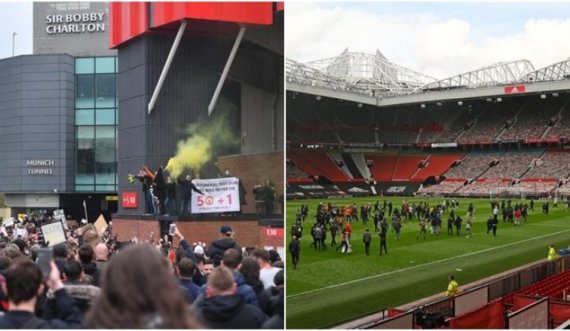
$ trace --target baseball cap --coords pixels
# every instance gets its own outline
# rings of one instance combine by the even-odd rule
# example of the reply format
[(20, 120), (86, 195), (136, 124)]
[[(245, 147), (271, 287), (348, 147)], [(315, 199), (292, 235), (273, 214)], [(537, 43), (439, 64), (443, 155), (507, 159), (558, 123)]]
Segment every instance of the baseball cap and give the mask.
[(194, 249), (194, 253), (197, 254), (203, 255), (204, 253), (204, 249), (201, 245), (197, 245)]
[(225, 225), (221, 227), (220, 232), (221, 233), (225, 234), (230, 233), (232, 233), (232, 231), (231, 227), (230, 227), (226, 225)]

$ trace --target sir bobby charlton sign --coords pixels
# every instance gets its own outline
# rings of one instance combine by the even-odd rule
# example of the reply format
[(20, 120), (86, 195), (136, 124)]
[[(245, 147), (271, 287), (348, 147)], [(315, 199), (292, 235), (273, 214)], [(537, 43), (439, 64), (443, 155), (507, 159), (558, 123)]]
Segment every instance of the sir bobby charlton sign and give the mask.
[(79, 33), (85, 33), (104, 32), (106, 27), (104, 22), (105, 13), (80, 13), (68, 14), (46, 15), (46, 33), (51, 35), (56, 34)]
[(195, 192), (192, 193), (192, 205), (191, 214), (206, 213), (235, 212), (240, 210), (239, 191), (239, 179), (234, 177), (230, 177), (228, 178), (202, 180), (194, 180), (193, 182), (199, 190), (203, 192), (203, 195)]

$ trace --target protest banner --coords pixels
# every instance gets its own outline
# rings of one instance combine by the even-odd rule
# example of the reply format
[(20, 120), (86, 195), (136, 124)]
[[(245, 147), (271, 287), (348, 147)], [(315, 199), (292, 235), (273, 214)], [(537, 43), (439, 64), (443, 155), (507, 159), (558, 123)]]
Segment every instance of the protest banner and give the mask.
[(53, 246), (61, 243), (66, 242), (66, 238), (64, 230), (61, 222), (56, 222), (41, 226), (41, 229), (46, 243), (49, 243), (49, 246)]
[(211, 213), (236, 212), (240, 210), (239, 189), (239, 179), (234, 177), (228, 177), (228, 178), (196, 180), (193, 181), (197, 188), (205, 194), (202, 195), (195, 192), (192, 194), (191, 209), (192, 214)]

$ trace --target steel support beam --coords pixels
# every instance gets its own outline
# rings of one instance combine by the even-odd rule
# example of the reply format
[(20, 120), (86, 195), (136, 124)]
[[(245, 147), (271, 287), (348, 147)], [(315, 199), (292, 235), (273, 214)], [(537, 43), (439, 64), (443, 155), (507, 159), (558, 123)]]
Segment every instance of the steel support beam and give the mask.
[(246, 29), (245, 27), (241, 27), (232, 48), (229, 56), (227, 60), (224, 68), (215, 90), (212, 98), (208, 106), (208, 115), (210, 116), (217, 102), (220, 93), (228, 74), (234, 59), (242, 40)]
[(165, 78), (169, 71), (172, 62), (175, 55), (180, 42), (186, 28), (187, 23), (184, 19), (181, 23), (174, 41), (169, 53), (162, 71), (149, 103), (148, 106), (148, 114), (151, 113), (156, 103), (159, 94), (162, 88)]

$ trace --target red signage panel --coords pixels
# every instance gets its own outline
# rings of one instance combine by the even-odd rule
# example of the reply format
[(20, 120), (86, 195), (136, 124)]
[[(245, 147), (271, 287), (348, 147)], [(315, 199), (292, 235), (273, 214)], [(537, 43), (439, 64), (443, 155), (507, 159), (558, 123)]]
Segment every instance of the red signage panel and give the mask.
[(261, 233), (267, 237), (284, 238), (284, 229), (282, 228), (280, 228), (266, 227), (263, 232), (264, 233)]
[(123, 191), (121, 200), (122, 202), (122, 207), (125, 208), (134, 208), (134, 209), (138, 208), (138, 193), (136, 192), (124, 192)]
[(513, 86), (505, 86), (504, 91), (505, 95), (506, 94), (525, 93), (526, 89), (525, 85), (517, 85)]
[(149, 27), (148, 16), (148, 2), (110, 2), (109, 6), (110, 28), (109, 40), (110, 48), (113, 48), (126, 41), (148, 31)]
[(174, 22), (185, 18), (190, 19), (197, 19), (248, 24), (271, 25), (273, 22), (273, 2), (154, 2), (152, 5), (152, 26), (156, 27)]
[[(127, 41), (155, 28), (185, 19), (193, 19), (226, 22), (240, 24), (273, 25), (274, 2), (214, 2), (110, 2), (110, 36), (109, 40), (110, 48), (114, 48)], [(149, 13), (152, 18), (152, 22), (149, 21)], [(190, 23), (187, 28), (192, 28)]]

